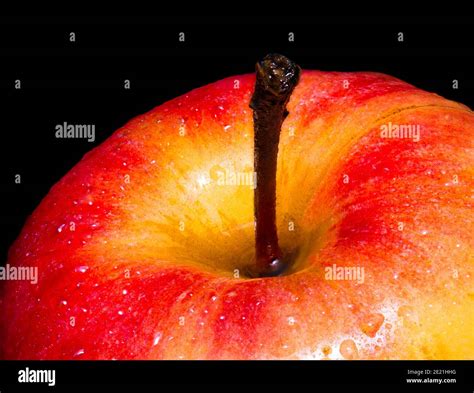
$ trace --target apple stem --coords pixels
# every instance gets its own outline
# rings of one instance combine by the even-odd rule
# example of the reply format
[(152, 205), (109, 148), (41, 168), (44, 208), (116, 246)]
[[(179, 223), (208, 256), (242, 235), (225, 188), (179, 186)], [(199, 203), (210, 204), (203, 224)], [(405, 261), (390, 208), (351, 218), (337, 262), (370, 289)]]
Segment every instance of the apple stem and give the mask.
[(279, 275), (285, 270), (288, 264), (282, 258), (282, 253), (278, 243), (278, 237), (276, 223), (276, 179), (278, 147), (282, 123), (288, 114), (286, 106), (293, 91), (299, 80), (300, 68), (286, 57), (278, 54), (269, 54), (260, 62), (256, 66), (256, 80), (255, 89), (250, 104), (253, 111), (254, 129), (254, 170), (256, 174), (256, 183), (254, 191), (254, 202), (256, 262), (256, 276), (265, 277)]

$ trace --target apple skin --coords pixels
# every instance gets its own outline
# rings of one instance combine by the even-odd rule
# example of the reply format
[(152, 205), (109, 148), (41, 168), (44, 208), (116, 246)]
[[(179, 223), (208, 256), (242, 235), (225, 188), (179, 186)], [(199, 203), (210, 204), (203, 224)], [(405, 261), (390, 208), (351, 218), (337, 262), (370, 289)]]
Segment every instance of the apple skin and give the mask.
[[(222, 185), (216, 178), (224, 171), (239, 173), (253, 171), (253, 121), (249, 103), (254, 85), (254, 75), (234, 76), (195, 90), (130, 121), (85, 157), (53, 188), (30, 217), (9, 253), (9, 265), (39, 267), (39, 282), (11, 281), (1, 283), (0, 308), (0, 356), (4, 359), (474, 359), (474, 284), (473, 147), (474, 115), (468, 108), (383, 74), (304, 71), (288, 105), (289, 115), (282, 127), (277, 176), (277, 222), (282, 250), (300, 250), (291, 275), (251, 280), (243, 274), (253, 259), (253, 189), (248, 186)], [(381, 124), (420, 124), (421, 140), (380, 138)], [(364, 266), (365, 282), (325, 280), (324, 266)], [(235, 268), (243, 275), (236, 278)]]

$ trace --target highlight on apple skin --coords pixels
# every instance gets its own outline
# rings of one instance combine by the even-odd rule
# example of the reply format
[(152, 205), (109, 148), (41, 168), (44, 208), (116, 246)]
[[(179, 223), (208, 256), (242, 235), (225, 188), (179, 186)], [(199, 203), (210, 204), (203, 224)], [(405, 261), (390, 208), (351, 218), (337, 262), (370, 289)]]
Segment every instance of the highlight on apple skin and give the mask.
[(245, 273), (254, 260), (253, 180), (253, 121), (249, 103), (255, 83), (255, 75), (242, 75), (221, 80), (170, 101), (129, 122), (87, 155), (56, 184), (33, 213), (9, 252), (8, 265), (38, 267), (38, 283), (11, 280), (0, 283), (0, 356), (4, 359), (472, 359), (474, 355), (474, 187), (473, 168), (474, 114), (469, 108), (385, 75), (367, 72), (354, 73), (303, 71), (289, 102), (280, 137), (277, 176), (277, 225), (281, 248), (295, 257), (291, 270), (279, 277), (249, 278)]

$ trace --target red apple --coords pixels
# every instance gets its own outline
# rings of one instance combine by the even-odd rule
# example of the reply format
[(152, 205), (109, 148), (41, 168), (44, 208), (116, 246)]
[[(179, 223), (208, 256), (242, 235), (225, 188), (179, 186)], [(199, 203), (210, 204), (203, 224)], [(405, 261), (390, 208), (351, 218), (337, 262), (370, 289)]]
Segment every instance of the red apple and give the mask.
[[(297, 256), (290, 272), (279, 277), (251, 278), (244, 275), (254, 259), (253, 187), (249, 179), (253, 170), (253, 120), (249, 102), (255, 85), (255, 75), (234, 76), (198, 89), (162, 105), (126, 124), (101, 145), (89, 153), (53, 188), (30, 217), (9, 254), (8, 265), (38, 267), (38, 284), (12, 280), (2, 284), (0, 309), (0, 355), (6, 359), (359, 359), (465, 359), (474, 357), (474, 194), (473, 159), (474, 115), (468, 108), (383, 74), (304, 71), (287, 107), (289, 114), (281, 130), (277, 176), (277, 223), (281, 248)], [(363, 279), (338, 280), (337, 269), (354, 267), (364, 272)], [(404, 138), (393, 132), (401, 126)]]

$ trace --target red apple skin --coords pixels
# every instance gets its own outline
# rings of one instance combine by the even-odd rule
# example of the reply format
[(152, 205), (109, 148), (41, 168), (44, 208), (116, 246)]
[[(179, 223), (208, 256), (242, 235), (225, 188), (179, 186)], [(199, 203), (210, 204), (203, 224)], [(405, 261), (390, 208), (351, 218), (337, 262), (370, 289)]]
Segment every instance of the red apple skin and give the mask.
[[(253, 256), (253, 189), (248, 186), (222, 185), (217, 178), (222, 171), (247, 172), (252, 171), (253, 143), (252, 113), (248, 106), (254, 84), (254, 75), (237, 76), (214, 83), (164, 104), (128, 123), (86, 156), (54, 186), (28, 220), (9, 253), (8, 263), (13, 266), (38, 266), (38, 285), (23, 281), (2, 282), (0, 300), (0, 354), (3, 359), (461, 359), (474, 359), (474, 292), (473, 147), (474, 115), (468, 108), (383, 74), (305, 71), (288, 105), (289, 114), (282, 128), (277, 177), (277, 219), (282, 249), (297, 246), (301, 252), (290, 275), (252, 280), (243, 275)], [(365, 267), (365, 282), (326, 280), (324, 268), (332, 265)], [(420, 140), (381, 138), (381, 124), (420, 124)]]

